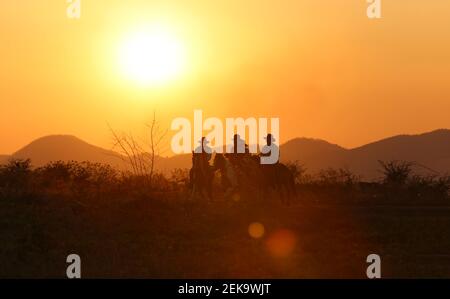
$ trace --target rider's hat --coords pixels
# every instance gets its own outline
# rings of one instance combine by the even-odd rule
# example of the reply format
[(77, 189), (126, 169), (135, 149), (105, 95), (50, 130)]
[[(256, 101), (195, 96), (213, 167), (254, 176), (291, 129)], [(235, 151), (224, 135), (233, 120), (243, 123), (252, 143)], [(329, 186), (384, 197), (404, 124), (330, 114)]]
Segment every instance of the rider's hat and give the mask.
[(209, 139), (208, 141), (206, 137), (202, 137), (198, 142), (199, 144), (203, 144), (205, 145), (210, 143)]
[(270, 133), (265, 137), (263, 138), (266, 140), (268, 140), (270, 137), (271, 142), (275, 142), (276, 140), (274, 136)]
[(236, 142), (242, 141), (240, 142), (245, 142), (245, 140), (243, 140), (239, 134), (235, 134), (232, 140), (233, 141), (238, 141)]

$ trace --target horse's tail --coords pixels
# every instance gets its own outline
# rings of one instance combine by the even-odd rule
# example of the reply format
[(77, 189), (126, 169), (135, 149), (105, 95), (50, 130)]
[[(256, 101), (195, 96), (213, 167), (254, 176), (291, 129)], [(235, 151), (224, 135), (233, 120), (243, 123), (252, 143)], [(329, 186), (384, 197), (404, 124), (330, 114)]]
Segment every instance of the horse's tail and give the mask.
[(288, 203), (291, 198), (296, 199), (298, 194), (297, 192), (294, 175), (293, 174), (289, 169), (288, 167), (283, 164), (279, 164), (280, 173), (277, 175), (281, 181), (281, 185), (285, 188)]

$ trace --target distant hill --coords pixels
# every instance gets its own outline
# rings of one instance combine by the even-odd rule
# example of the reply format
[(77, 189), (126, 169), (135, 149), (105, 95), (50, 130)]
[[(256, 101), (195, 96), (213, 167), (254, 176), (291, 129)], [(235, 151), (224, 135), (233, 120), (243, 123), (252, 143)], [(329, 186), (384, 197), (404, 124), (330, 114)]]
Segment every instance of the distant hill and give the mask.
[(334, 144), (329, 143), (323, 140), (306, 138), (296, 138), (280, 146), (280, 158), (282, 162), (291, 161), (298, 161), (306, 166), (309, 170), (314, 172), (318, 170), (339, 165), (345, 164), (345, 157), (347, 150), (344, 148)]
[(336, 168), (343, 167), (347, 168), (366, 179), (372, 179), (380, 177), (378, 160), (388, 161), (393, 160), (402, 160), (414, 162), (422, 166), (415, 167), (415, 171), (425, 173), (432, 173), (435, 171), (441, 173), (450, 173), (450, 130), (441, 129), (431, 132), (418, 135), (401, 135), (388, 138), (353, 149), (347, 149), (319, 140), (299, 138), (290, 141), (280, 147), (282, 161), (292, 161), (297, 160), (305, 165), (311, 173), (327, 167), (332, 167)]
[(89, 161), (107, 164), (121, 168), (123, 167), (123, 162), (120, 157), (116, 152), (104, 149), (90, 144), (74, 136), (68, 135), (52, 135), (37, 139), (10, 156), (13, 158), (26, 159), (32, 159), (32, 166), (41, 166), (51, 161), (72, 161)]
[[(413, 161), (422, 166), (416, 167), (416, 171), (430, 173), (434, 171), (441, 173), (450, 173), (450, 130), (443, 129), (417, 135), (401, 135), (388, 138), (356, 148), (349, 149), (317, 139), (299, 138), (291, 140), (280, 146), (281, 156), (281, 161), (298, 161), (306, 167), (309, 173), (313, 173), (329, 167), (338, 168), (346, 168), (368, 180), (374, 179), (380, 176), (378, 160), (390, 161), (397, 160)], [(51, 161), (62, 160), (89, 161), (109, 164), (124, 170), (127, 166), (116, 152), (98, 147), (87, 143), (73, 136), (65, 135), (55, 135), (39, 138), (10, 156), (0, 156), (0, 163), (7, 161), (8, 157), (19, 158), (30, 158), (34, 166), (40, 166)], [(189, 154), (170, 157), (156, 157), (156, 169), (166, 174), (175, 168), (189, 168), (191, 164), (191, 157)]]
[(421, 165), (415, 169), (418, 172), (423, 172), (432, 173), (433, 171), (441, 173), (450, 173), (450, 130), (441, 129), (432, 132), (416, 135), (401, 135), (385, 139), (372, 143), (350, 150), (347, 160), (352, 162), (351, 167), (356, 172), (365, 174), (370, 177), (376, 175), (374, 169), (377, 164), (377, 160), (382, 160), (386, 161), (393, 160), (402, 160), (415, 162)]
[[(33, 167), (38, 167), (46, 164), (52, 161), (88, 161), (106, 164), (113, 166), (120, 169), (128, 169), (129, 165), (124, 161), (124, 157), (116, 152), (92, 145), (74, 136), (68, 135), (51, 135), (37, 139), (21, 149), (9, 156), (5, 155), (0, 155), (0, 164), (5, 163), (10, 159), (31, 159)], [(190, 155), (180, 155), (169, 158), (161, 157), (155, 157), (157, 170), (162, 172), (168, 175), (174, 168), (189, 168), (191, 163), (191, 159)]]

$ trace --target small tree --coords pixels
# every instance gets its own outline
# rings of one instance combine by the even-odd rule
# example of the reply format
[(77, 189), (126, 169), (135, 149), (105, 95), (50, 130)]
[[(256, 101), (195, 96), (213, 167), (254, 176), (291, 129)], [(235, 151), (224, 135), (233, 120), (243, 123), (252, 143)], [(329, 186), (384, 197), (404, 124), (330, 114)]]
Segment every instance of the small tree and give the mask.
[(152, 188), (152, 186), (155, 169), (156, 157), (161, 154), (163, 140), (167, 134), (167, 130), (162, 130), (159, 123), (156, 119), (156, 114), (154, 111), (152, 122), (146, 126), (150, 129), (149, 136), (149, 143), (139, 141), (130, 133), (117, 133), (110, 128), (112, 134), (114, 139), (114, 143), (113, 148), (117, 148), (124, 159), (130, 165), (133, 175), (143, 177)]
[(379, 162), (382, 168), (381, 171), (384, 176), (384, 183), (393, 186), (402, 186), (406, 185), (407, 181), (410, 176), (412, 172), (412, 167), (415, 163), (403, 161), (392, 161), (386, 162), (379, 160)]
[(153, 117), (152, 122), (148, 125), (147, 125), (150, 130), (150, 145), (149, 143), (150, 151), (150, 182), (152, 179), (154, 174), (155, 162), (155, 157), (160, 155), (162, 150), (162, 144), (167, 134), (167, 129), (163, 130), (161, 128), (159, 123), (156, 119), (156, 114), (154, 110), (153, 115)]

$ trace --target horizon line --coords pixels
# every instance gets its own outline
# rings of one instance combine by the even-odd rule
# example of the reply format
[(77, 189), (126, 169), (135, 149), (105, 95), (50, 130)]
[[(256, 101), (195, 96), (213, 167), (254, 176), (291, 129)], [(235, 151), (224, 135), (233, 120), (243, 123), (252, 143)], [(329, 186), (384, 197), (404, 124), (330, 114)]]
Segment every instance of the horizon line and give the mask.
[[(333, 142), (327, 141), (329, 140), (313, 137), (309, 137), (305, 136), (292, 138), (284, 142), (279, 144), (280, 147), (292, 141), (299, 139), (306, 139), (318, 141), (322, 141), (332, 145), (339, 146), (339, 147), (347, 150), (351, 150), (359, 148), (385, 140), (397, 137), (406, 136), (418, 136), (440, 131), (450, 131), (450, 128), (438, 128), (433, 130), (420, 133), (413, 134), (409, 133), (398, 134), (389, 136), (379, 139), (360, 145), (353, 147), (345, 147)], [(107, 149), (102, 146), (97, 145), (89, 142), (75, 135), (71, 134), (64, 134), (58, 133), (60, 134), (50, 134), (39, 137), (33, 140), (12, 153), (10, 154), (0, 154), (0, 156), (12, 156), (19, 151), (24, 148), (41, 139), (52, 137), (73, 137), (83, 142), (88, 144), (105, 150), (114, 151), (113, 149)], [(176, 156), (180, 154), (174, 154), (170, 156)], [(224, 147), (228, 144), (224, 144), (223, 147)]]

